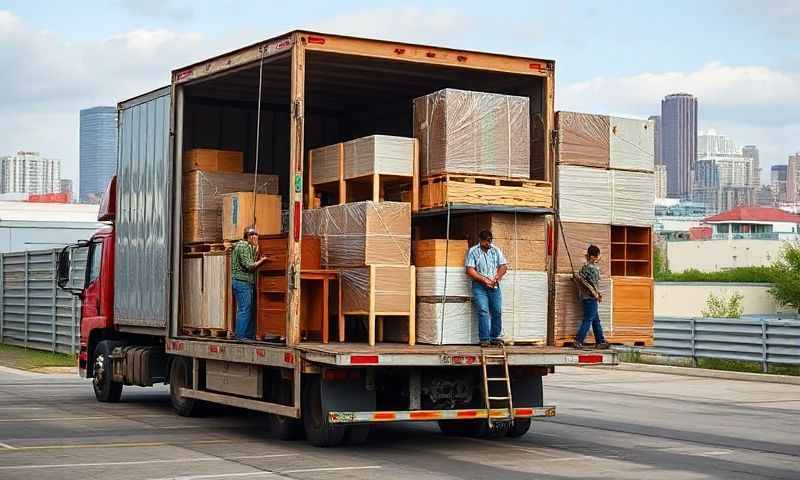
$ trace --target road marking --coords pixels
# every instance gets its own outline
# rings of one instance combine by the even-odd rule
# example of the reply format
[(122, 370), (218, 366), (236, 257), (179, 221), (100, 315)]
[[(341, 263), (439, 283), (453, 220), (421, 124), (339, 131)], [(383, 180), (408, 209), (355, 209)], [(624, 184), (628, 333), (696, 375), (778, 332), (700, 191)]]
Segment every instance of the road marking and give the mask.
[(696, 455), (706, 456), (710, 456), (727, 455), (733, 453), (730, 451), (712, 451), (708, 452), (703, 452)]
[(0, 407), (0, 410), (41, 410), (45, 408), (43, 407), (27, 407), (21, 406), (19, 407)]
[(381, 469), (381, 466), (372, 465), (374, 466), (333, 467), (326, 467), (302, 469), (279, 471), (263, 471), (217, 474), (195, 475), (154, 478), (148, 480), (199, 480), (219, 478), (238, 477), (273, 476), (281, 476), (285, 474), (320, 472), (327, 472), (375, 469)]
[[(34, 450), (57, 449), (70, 449), (93, 448), (105, 448), (146, 447), (169, 446), (175, 446), (175, 443), (159, 442), (137, 442), (133, 443), (114, 443), (92, 444), (76, 444), (54, 445), (41, 445), (13, 447), (14, 450)], [(228, 443), (234, 443), (236, 440), (226, 439), (218, 440), (201, 440), (181, 443), (184, 445), (213, 444)]]
[(10, 450), (17, 450), (17, 448), (8, 444), (0, 442), (0, 447)]
[(99, 420), (110, 419), (133, 420), (139, 418), (153, 418), (158, 417), (165, 418), (169, 417), (173, 419), (174, 415), (156, 414), (142, 414), (144, 415), (126, 416), (92, 416), (70, 417), (52, 417), (28, 418), (0, 419), (0, 422), (22, 422), (45, 421), (62, 421), (85, 420)]
[(92, 463), (57, 464), (43, 465), (39, 464), (33, 465), (0, 466), (0, 470), (18, 470), (41, 469), (65, 468), (80, 467), (97, 467), (120, 466), (138, 465), (156, 463), (162, 464), (171, 463), (196, 462), (208, 462), (253, 459), (261, 459), (283, 457), (300, 455), (297, 453), (287, 453), (285, 454), (275, 454), (235, 457), (195, 457), (176, 459), (112, 462)]

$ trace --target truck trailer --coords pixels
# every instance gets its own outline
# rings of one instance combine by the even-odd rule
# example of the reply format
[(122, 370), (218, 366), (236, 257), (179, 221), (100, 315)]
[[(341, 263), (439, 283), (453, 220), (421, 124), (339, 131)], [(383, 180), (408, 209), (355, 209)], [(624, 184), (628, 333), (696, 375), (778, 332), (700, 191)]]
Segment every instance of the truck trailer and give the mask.
[[(79, 362), (80, 376), (91, 378), (98, 402), (118, 402), (125, 385), (169, 384), (172, 404), (179, 415), (195, 416), (205, 404), (222, 404), (268, 413), (268, 428), (283, 440), (304, 436), (313, 444), (323, 446), (363, 442), (372, 423), (403, 421), (437, 421), (445, 434), (493, 437), (524, 435), (535, 417), (555, 415), (555, 406), (544, 404), (542, 378), (558, 366), (617, 363), (613, 350), (582, 350), (544, 345), (517, 345), (485, 350), (477, 345), (438, 345), (303, 341), (300, 331), (300, 274), (304, 181), (304, 152), (316, 147), (376, 133), (411, 137), (412, 100), (440, 89), (453, 88), (522, 96), (530, 99), (532, 177), (547, 183), (554, 176), (552, 139), (553, 123), (554, 61), (299, 31), (295, 31), (172, 71), (171, 85), (119, 103), (119, 150), (117, 174), (105, 194), (99, 219), (110, 223), (85, 242), (66, 248), (59, 259), (59, 286), (69, 289), (70, 255), (78, 248), (88, 249), (85, 285), (72, 291), (82, 299)], [(188, 308), (181, 304), (183, 239), (183, 152), (193, 148), (233, 148), (243, 151), (246, 172), (276, 174), (288, 217), (286, 273), (285, 340), (243, 342), (230, 339), (186, 335), (179, 325)], [(495, 408), (491, 400), (500, 399), (502, 406)]]

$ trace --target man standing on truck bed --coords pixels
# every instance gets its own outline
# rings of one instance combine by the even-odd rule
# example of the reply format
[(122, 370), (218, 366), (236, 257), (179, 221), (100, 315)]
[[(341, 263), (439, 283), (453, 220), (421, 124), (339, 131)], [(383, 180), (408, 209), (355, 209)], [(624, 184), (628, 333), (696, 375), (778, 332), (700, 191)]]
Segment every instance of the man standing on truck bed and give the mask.
[(247, 227), (244, 231), (242, 240), (235, 244), (231, 257), (232, 286), (235, 297), (237, 307), (235, 327), (235, 335), (238, 340), (255, 340), (255, 325), (253, 319), (253, 307), (255, 296), (255, 271), (267, 260), (266, 256), (258, 259), (258, 234), (255, 228)]
[(472, 280), (472, 293), (473, 301), (478, 313), (479, 331), (479, 339), (482, 346), (499, 345), (503, 343), (500, 337), (502, 330), (502, 297), (500, 287), (500, 282), (507, 272), (507, 261), (501, 250), (492, 244), (493, 237), (491, 231), (484, 230), (479, 233), (479, 243), (470, 248), (465, 261), (466, 273)]
[(583, 319), (578, 331), (574, 345), (577, 348), (582, 348), (585, 338), (591, 326), (596, 342), (596, 348), (607, 348), (608, 346), (604, 337), (598, 311), (598, 303), (602, 301), (603, 297), (599, 291), (600, 281), (600, 270), (598, 264), (600, 257), (600, 248), (594, 245), (590, 245), (587, 250), (586, 258), (586, 262), (581, 269), (579, 276), (584, 280), (584, 287), (580, 289), (583, 311)]

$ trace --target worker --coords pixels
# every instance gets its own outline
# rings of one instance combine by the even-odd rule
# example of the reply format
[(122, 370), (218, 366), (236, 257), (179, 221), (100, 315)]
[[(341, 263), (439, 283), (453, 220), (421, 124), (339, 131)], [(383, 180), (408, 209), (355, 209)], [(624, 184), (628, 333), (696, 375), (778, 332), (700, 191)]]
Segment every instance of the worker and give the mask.
[(466, 273), (472, 280), (472, 299), (478, 314), (478, 322), (479, 338), (481, 346), (502, 345), (503, 341), (499, 338), (502, 332), (502, 297), (500, 287), (500, 283), (507, 272), (507, 261), (501, 250), (492, 243), (493, 238), (490, 230), (484, 230), (479, 233), (479, 243), (469, 249), (465, 260)]
[(603, 297), (599, 290), (601, 274), (598, 264), (600, 257), (600, 248), (594, 245), (590, 245), (587, 250), (586, 257), (586, 262), (581, 269), (579, 274), (584, 282), (584, 287), (580, 288), (583, 310), (583, 319), (578, 331), (574, 344), (576, 348), (583, 348), (583, 343), (590, 328), (592, 328), (597, 348), (607, 348), (608, 345), (605, 340), (598, 312), (599, 303), (603, 301)]
[(231, 257), (232, 286), (236, 302), (237, 309), (236, 314), (235, 335), (238, 340), (255, 340), (254, 312), (255, 290), (255, 271), (267, 260), (266, 256), (258, 258), (258, 233), (254, 227), (246, 227), (243, 233), (243, 239), (235, 244)]

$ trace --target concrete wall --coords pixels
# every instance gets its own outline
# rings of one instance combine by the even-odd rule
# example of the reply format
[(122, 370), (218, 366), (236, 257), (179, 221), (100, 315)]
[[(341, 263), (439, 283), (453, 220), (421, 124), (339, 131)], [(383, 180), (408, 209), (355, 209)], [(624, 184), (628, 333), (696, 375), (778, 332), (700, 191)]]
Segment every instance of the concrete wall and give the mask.
[(711, 272), (738, 267), (753, 266), (763, 266), (771, 264), (778, 258), (779, 253), (785, 242), (778, 240), (754, 240), (741, 239), (733, 240), (667, 241), (666, 255), (669, 269), (675, 273), (682, 272), (691, 268), (706, 272)]
[(771, 284), (695, 282), (656, 282), (654, 293), (654, 313), (656, 317), (699, 317), (706, 306), (706, 300), (711, 293), (718, 296), (722, 294), (728, 296), (738, 293), (743, 295), (744, 315), (775, 315), (779, 313), (787, 314), (792, 313), (790, 308), (780, 308), (768, 292)]

